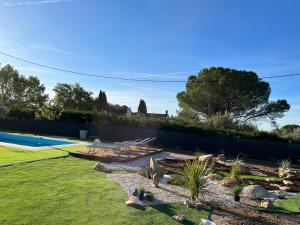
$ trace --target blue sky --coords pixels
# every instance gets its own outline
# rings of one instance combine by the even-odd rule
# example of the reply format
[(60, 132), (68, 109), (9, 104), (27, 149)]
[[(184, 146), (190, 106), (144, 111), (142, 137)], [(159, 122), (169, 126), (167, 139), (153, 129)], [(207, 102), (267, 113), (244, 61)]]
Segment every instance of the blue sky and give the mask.
[[(40, 63), (87, 73), (145, 79), (154, 79), (183, 80), (205, 67), (220, 66), (256, 71), (260, 76), (267, 76), (296, 73), (300, 73), (300, 1), (294, 0), (190, 0), (184, 1), (156, 0), (21, 0), (0, 0), (0, 50), (16, 56)], [(176, 93), (184, 89), (184, 84), (172, 83), (165, 84), (151, 83), (140, 83), (84, 77), (50, 70), (17, 61), (0, 55), (0, 63), (11, 63), (24, 74), (37, 75), (46, 86), (48, 92), (52, 95), (52, 89), (57, 82), (79, 83), (96, 95), (100, 89), (106, 91), (109, 101), (113, 103), (125, 104), (136, 110), (140, 98), (145, 99), (150, 112), (163, 112), (167, 109), (174, 115), (177, 108)], [(271, 99), (287, 99), (292, 107), (283, 119), (279, 120), (280, 124), (295, 123), (300, 124), (300, 77), (269, 80), (272, 88)], [(260, 128), (269, 129), (268, 125), (261, 123)]]

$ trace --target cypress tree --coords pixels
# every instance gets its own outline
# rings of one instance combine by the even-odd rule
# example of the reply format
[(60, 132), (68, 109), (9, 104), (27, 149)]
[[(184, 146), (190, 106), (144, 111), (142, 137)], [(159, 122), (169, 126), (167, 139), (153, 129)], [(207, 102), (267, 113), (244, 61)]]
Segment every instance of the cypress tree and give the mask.
[(101, 112), (107, 111), (108, 104), (107, 102), (107, 98), (105, 92), (100, 90), (98, 100), (98, 111)]
[(139, 103), (138, 110), (139, 113), (146, 115), (147, 113), (147, 107), (145, 102), (142, 98)]

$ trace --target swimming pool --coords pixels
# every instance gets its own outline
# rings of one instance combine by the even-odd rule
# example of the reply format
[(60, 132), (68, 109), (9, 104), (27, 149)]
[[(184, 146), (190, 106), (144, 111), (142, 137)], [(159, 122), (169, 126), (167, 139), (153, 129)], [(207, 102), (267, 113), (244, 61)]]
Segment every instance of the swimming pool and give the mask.
[(30, 147), (45, 147), (63, 145), (74, 144), (74, 142), (62, 141), (63, 140), (50, 139), (42, 137), (37, 137), (25, 135), (14, 134), (2, 133), (0, 131), (0, 142), (17, 145), (20, 145)]

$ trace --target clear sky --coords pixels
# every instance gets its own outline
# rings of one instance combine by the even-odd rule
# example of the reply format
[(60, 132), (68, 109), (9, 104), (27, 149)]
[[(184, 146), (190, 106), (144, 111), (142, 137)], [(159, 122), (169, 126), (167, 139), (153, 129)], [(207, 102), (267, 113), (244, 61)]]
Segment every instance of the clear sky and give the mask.
[[(163, 0), (0, 0), (0, 50), (16, 56), (40, 63), (72, 70), (102, 75), (150, 79), (182, 80), (206, 67), (219, 66), (255, 71), (260, 76), (267, 76), (300, 73), (300, 0), (187, 0), (183, 1)], [(107, 80), (99, 78), (91, 78), (54, 71), (20, 62), (0, 55), (1, 64), (11, 63), (25, 75), (37, 75), (46, 86), (49, 93), (53, 96), (52, 89), (57, 82), (79, 83), (84, 87), (97, 95), (100, 89), (106, 91), (109, 101), (113, 103), (125, 104), (136, 110), (140, 98), (145, 99), (150, 112), (163, 112), (167, 109), (174, 115), (177, 108), (176, 93), (184, 89), (184, 84), (137, 83), (128, 81)], [(279, 120), (280, 124), (295, 123), (300, 125), (300, 77), (269, 80), (272, 88), (271, 99), (287, 99), (292, 107), (283, 119)], [(267, 129), (268, 125), (262, 124), (261, 128)]]

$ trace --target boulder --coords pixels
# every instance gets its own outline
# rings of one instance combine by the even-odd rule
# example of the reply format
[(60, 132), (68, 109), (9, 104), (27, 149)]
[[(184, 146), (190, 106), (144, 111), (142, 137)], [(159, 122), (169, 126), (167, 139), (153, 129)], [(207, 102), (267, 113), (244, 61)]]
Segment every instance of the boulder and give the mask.
[(213, 154), (207, 154), (209, 155), (205, 155), (199, 156), (198, 160), (201, 162), (206, 163), (208, 164), (206, 165), (211, 165), (213, 162)]
[(281, 186), (280, 185), (279, 190), (284, 191), (290, 191), (291, 188), (288, 186)]
[(269, 199), (268, 199), (261, 201), (260, 206), (260, 207), (265, 208), (271, 208), (273, 206), (273, 202)]
[(295, 184), (291, 181), (287, 180), (283, 180), (283, 183), (288, 186), (291, 186)]
[(179, 222), (183, 222), (185, 220), (185, 216), (183, 215), (174, 215), (172, 218), (177, 221)]
[(238, 184), (238, 181), (236, 179), (226, 178), (221, 181), (221, 185), (225, 187), (232, 187), (237, 184)]
[(206, 219), (201, 219), (200, 225), (215, 225), (217, 224), (212, 221), (207, 219)]
[(131, 198), (127, 200), (126, 203), (127, 207), (128, 206), (143, 205), (143, 203), (139, 200), (135, 198)]
[(246, 197), (252, 199), (261, 199), (272, 198), (276, 198), (276, 196), (272, 194), (263, 187), (259, 185), (251, 185), (244, 188), (241, 195), (244, 197)]
[(210, 174), (206, 177), (209, 179), (213, 181), (221, 181), (223, 178), (221, 175), (212, 173), (213, 174)]
[(225, 161), (226, 159), (225, 155), (223, 154), (219, 154), (217, 157), (218, 161)]

